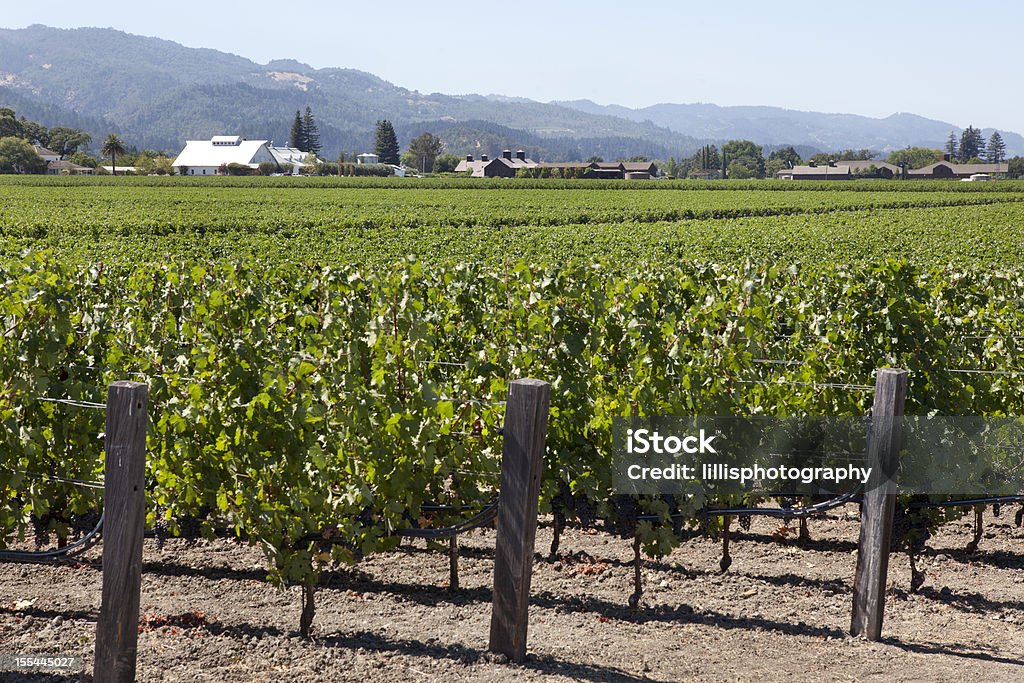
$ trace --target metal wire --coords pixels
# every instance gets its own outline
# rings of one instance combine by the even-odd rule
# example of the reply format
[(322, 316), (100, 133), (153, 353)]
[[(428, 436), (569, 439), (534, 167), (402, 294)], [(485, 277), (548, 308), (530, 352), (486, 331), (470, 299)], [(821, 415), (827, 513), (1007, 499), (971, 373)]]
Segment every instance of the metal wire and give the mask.
[[(759, 508), (755, 507), (735, 508), (704, 508), (698, 512), (698, 516), (738, 516), (742, 515), (759, 516), (778, 518), (805, 518), (843, 505), (850, 502), (860, 502), (855, 498), (859, 492), (859, 488), (852, 491), (822, 502), (808, 506), (788, 508)], [(657, 521), (663, 518), (659, 515), (637, 515), (636, 520)], [(678, 512), (669, 516), (673, 518), (684, 518), (688, 516)]]
[(72, 544), (65, 547), (47, 551), (20, 551), (0, 550), (0, 560), (23, 561), (29, 562), (36, 561), (45, 561), (69, 557), (83, 553), (99, 541), (104, 520), (105, 511), (103, 511), (94, 529), (81, 539)]
[(417, 529), (413, 528), (397, 529), (391, 534), (394, 536), (415, 538), (438, 539), (450, 538), (458, 535), (489, 524), (496, 520), (499, 500), (496, 498), (481, 511), (463, 521), (451, 526), (433, 529)]
[(876, 387), (869, 385), (865, 385), (838, 383), (829, 383), (807, 382), (776, 380), (749, 380), (731, 379), (732, 382), (744, 384), (788, 385), (801, 386), (807, 386), (815, 388), (835, 388), (849, 390), (874, 391)]
[(506, 405), (506, 401), (485, 401), (473, 399), (461, 399), (453, 398), (439, 397), (433, 400), (436, 401), (448, 401), (453, 403), (466, 404), (472, 404), (490, 406)]
[(847, 503), (854, 501), (859, 492), (859, 488), (847, 493), (819, 503), (801, 507), (785, 508), (743, 508), (721, 509), (706, 509), (701, 513), (710, 516), (719, 516), (754, 515), (781, 518), (804, 518), (839, 507)]
[(1020, 370), (1004, 371), (994, 370), (966, 369), (941, 368), (941, 370), (952, 373), (967, 374), (1000, 375), (1010, 375), (1008, 376), (1024, 375), (1024, 371)]
[(75, 485), (81, 487), (103, 490), (105, 486), (103, 482), (97, 482), (63, 478), (44, 474), (32, 474), (24, 471), (16, 472), (24, 477), (31, 479), (47, 481), (53, 481)]
[(936, 502), (921, 501), (909, 503), (911, 508), (942, 508), (966, 506), (994, 504), (1001, 504), (1024, 503), (1024, 495), (1014, 495), (1012, 496), (998, 496), (979, 498)]
[(41, 397), (34, 397), (37, 401), (49, 402), (67, 405), (77, 407), (99, 409), (106, 409), (106, 404), (102, 403), (87, 401), (73, 399)]

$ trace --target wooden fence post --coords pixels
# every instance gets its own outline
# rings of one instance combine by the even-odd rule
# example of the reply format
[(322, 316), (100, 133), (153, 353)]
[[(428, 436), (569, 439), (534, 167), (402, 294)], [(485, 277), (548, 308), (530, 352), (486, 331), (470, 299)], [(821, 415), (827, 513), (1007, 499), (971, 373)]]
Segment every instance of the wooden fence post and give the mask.
[(550, 384), (539, 380), (523, 379), (511, 382), (506, 408), (497, 523), (492, 610), (489, 646), (490, 651), (506, 655), (514, 662), (522, 662), (525, 658), (531, 576), (538, 514), (538, 502), (550, 398)]
[(851, 633), (876, 641), (880, 639), (884, 612), (885, 593), (896, 496), (895, 474), (902, 437), (901, 419), (904, 411), (908, 371), (887, 368), (878, 370), (872, 414), (872, 423), (866, 458), (866, 466), (874, 468), (872, 478), (879, 474), (878, 484), (865, 491), (861, 511), (861, 524), (854, 587)]
[(98, 683), (128, 683), (135, 680), (145, 514), (145, 484), (146, 438), (148, 423), (148, 385), (120, 380), (108, 386), (105, 436), (104, 511), (102, 569), (102, 599), (95, 644), (94, 680)]

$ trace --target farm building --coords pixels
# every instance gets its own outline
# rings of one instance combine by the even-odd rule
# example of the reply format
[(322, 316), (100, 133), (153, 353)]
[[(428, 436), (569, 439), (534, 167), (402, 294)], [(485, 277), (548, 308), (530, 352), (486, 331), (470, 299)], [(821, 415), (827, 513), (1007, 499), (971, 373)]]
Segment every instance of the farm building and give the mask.
[(795, 166), (789, 169), (780, 170), (777, 174), (777, 179), (790, 180), (850, 180), (853, 176), (850, 165), (845, 162), (841, 164), (833, 162), (819, 166), (814, 164)]
[(33, 147), (35, 151), (45, 162), (49, 163), (58, 161), (61, 159), (61, 155), (47, 148), (37, 144), (36, 143)]
[(523, 150), (518, 150), (515, 155), (509, 150), (504, 150), (501, 157), (492, 160), (486, 155), (482, 155), (480, 160), (474, 160), (473, 155), (469, 155), (456, 166), (455, 172), (471, 172), (472, 177), (514, 177), (520, 169), (536, 168), (540, 165), (531, 159), (527, 158)]
[(999, 175), (1008, 173), (1008, 164), (1004, 162), (996, 164), (958, 164), (945, 160), (920, 168), (909, 171), (907, 175), (912, 179), (938, 179), (969, 178), (973, 175), (978, 174)]
[[(262, 163), (282, 164), (278, 159), (295, 158), (298, 154), (304, 159), (306, 154), (292, 148), (271, 148), (271, 142), (264, 140), (247, 140), (240, 136), (214, 136), (210, 140), (194, 141), (187, 141), (184, 149), (174, 161), (173, 166), (179, 175), (216, 175), (221, 167), (230, 164), (241, 164), (254, 170)], [(290, 165), (293, 161), (284, 161)]]
[(138, 169), (134, 166), (127, 166), (117, 165), (116, 167), (111, 165), (102, 165), (97, 167), (109, 174), (124, 175), (134, 175)]
[(366, 164), (375, 165), (380, 163), (378, 155), (373, 153), (364, 153), (356, 155), (356, 159), (358, 164)]
[(654, 162), (621, 162), (620, 166), (622, 167), (623, 177), (627, 179), (645, 179), (654, 178), (659, 175), (659, 170), (657, 166)]
[(289, 166), (293, 175), (299, 174), (308, 154), (296, 148), (290, 147), (279, 147), (268, 145), (267, 149), (273, 158), (273, 161), (280, 167), (286, 170)]
[(65, 160), (56, 160), (48, 162), (46, 171), (48, 175), (93, 175), (95, 170), (89, 167), (81, 166)]

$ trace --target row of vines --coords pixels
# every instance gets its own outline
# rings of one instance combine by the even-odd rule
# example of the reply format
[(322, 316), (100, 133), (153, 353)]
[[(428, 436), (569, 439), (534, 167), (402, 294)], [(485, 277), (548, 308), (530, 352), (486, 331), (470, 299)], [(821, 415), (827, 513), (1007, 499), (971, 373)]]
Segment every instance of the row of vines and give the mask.
[(616, 497), (611, 490), (611, 420), (618, 415), (864, 415), (871, 393), (844, 390), (841, 384), (870, 385), (876, 367), (895, 366), (911, 369), (907, 414), (1019, 414), (1024, 406), (1024, 375), (963, 375), (956, 368), (1004, 370), (1020, 367), (1024, 274), (917, 268), (897, 261), (861, 269), (809, 273), (760, 265), (645, 267), (623, 274), (609, 264), (430, 268), (410, 259), (386, 271), (283, 265), (272, 269), (242, 261), (203, 268), (156, 264), (132, 269), (78, 268), (44, 254), (0, 268), (0, 462), (0, 544), (27, 538), (35, 520), (66, 536), (75, 518), (97, 508), (96, 492), (59, 482), (102, 477), (102, 413), (45, 399), (103, 402), (104, 386), (118, 378), (145, 381), (151, 392), (148, 474), (149, 525), (177, 529), (182, 519), (197, 520), (206, 533), (225, 528), (265, 550), (275, 580), (312, 580), (328, 562), (350, 562), (395, 545), (394, 530), (421, 524), (423, 504), (482, 509), (493, 497), (500, 452), (501, 403), (513, 378), (538, 377), (553, 385), (541, 506), (584, 524), (604, 523), (639, 540), (648, 554), (663, 555), (679, 542), (670, 514), (696, 524), (701, 507), (737, 501)]

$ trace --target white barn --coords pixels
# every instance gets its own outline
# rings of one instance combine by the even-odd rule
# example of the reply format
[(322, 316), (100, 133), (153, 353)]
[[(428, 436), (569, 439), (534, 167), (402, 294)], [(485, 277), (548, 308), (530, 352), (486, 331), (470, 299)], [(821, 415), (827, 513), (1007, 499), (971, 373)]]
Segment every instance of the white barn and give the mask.
[(276, 159), (269, 149), (269, 142), (265, 140), (247, 140), (239, 136), (215, 136), (209, 140), (195, 141), (187, 141), (184, 149), (172, 163), (178, 175), (216, 175), (220, 167), (229, 164), (240, 164), (256, 170), (261, 162), (275, 163)]
[(277, 164), (282, 167), (291, 166), (291, 175), (299, 175), (307, 157), (309, 154), (293, 147), (282, 147), (268, 146), (268, 150)]

